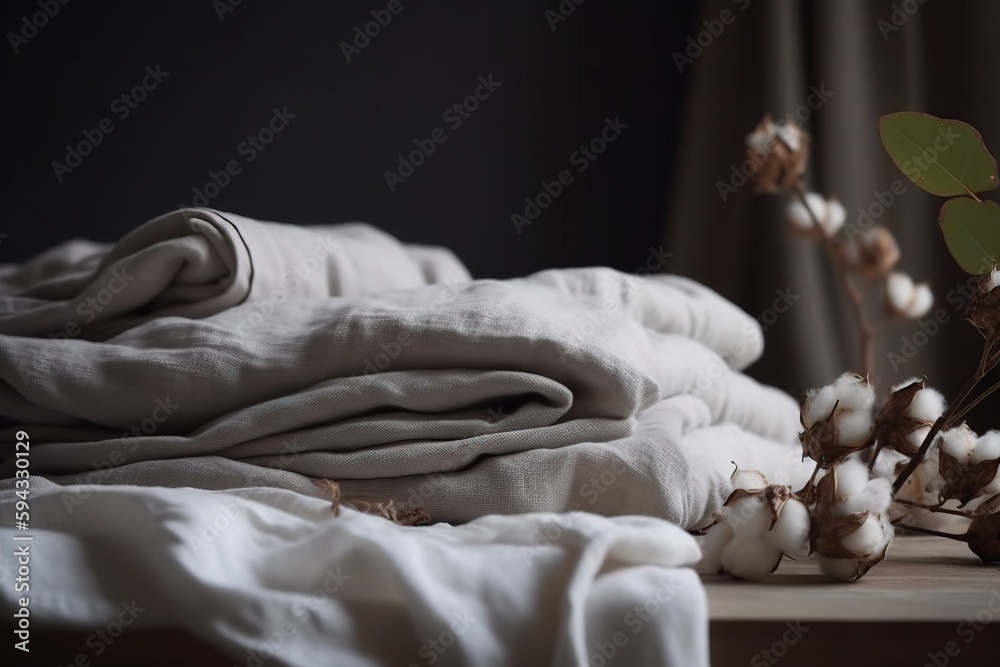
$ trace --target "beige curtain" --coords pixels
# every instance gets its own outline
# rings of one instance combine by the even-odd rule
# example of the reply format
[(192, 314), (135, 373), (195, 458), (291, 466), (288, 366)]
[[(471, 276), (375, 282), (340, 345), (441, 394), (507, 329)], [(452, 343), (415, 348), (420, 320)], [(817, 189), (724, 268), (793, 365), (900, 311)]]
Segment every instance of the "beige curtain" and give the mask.
[[(991, 1), (881, 0), (705, 0), (702, 17), (712, 21), (728, 9), (736, 17), (683, 72), (689, 91), (677, 181), (673, 185), (665, 238), (675, 268), (717, 289), (766, 323), (767, 352), (753, 373), (797, 395), (860, 365), (856, 329), (845, 299), (831, 299), (836, 283), (822, 246), (791, 236), (782, 217), (783, 200), (753, 193), (749, 183), (722, 199), (717, 181), (729, 183), (732, 166), (744, 161), (744, 139), (765, 111), (778, 118), (797, 111), (817, 89), (832, 94), (804, 123), (815, 139), (809, 176), (810, 188), (840, 199), (848, 211), (847, 224), (858, 223), (858, 208), (878, 210), (878, 193), (906, 187), (880, 218), (896, 235), (904, 254), (900, 267), (919, 281), (929, 280), (937, 298), (934, 310), (943, 309), (950, 320), (915, 353), (901, 341), (921, 330), (919, 323), (895, 321), (880, 332), (876, 369), (883, 384), (925, 374), (948, 395), (956, 392), (974, 366), (981, 348), (979, 335), (963, 321), (954, 288), (967, 280), (946, 251), (936, 219), (941, 200), (922, 192), (900, 173), (885, 154), (878, 136), (878, 116), (898, 110), (916, 110), (964, 120), (978, 127), (995, 156), (1000, 154), (1000, 3)], [(789, 290), (797, 298), (785, 313), (769, 312), (779, 292)]]

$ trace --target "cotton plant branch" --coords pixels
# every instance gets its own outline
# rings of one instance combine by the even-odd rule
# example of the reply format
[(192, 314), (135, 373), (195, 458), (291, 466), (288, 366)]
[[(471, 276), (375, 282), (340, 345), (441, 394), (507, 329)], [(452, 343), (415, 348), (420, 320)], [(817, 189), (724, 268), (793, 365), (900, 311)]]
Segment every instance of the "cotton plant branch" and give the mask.
[(925, 315), (934, 302), (928, 285), (916, 285), (908, 275), (894, 270), (900, 258), (899, 246), (887, 228), (878, 225), (863, 232), (851, 227), (847, 240), (840, 239), (846, 218), (845, 208), (835, 199), (827, 199), (806, 189), (805, 178), (811, 141), (808, 134), (791, 122), (775, 124), (766, 116), (747, 140), (748, 154), (756, 169), (754, 176), (758, 193), (787, 194), (794, 196), (788, 208), (788, 218), (792, 230), (811, 240), (822, 241), (838, 281), (851, 306), (858, 332), (859, 374), (873, 381), (879, 323), (869, 320), (868, 313), (873, 300), (882, 300), (888, 314), (899, 318), (916, 319)]
[[(877, 334), (881, 323), (869, 320), (873, 297), (881, 299), (887, 316), (916, 320), (929, 312), (934, 300), (929, 287), (894, 269), (900, 259), (899, 247), (888, 228), (877, 226), (846, 240), (838, 237), (847, 216), (839, 202), (806, 190), (805, 181), (811, 137), (792, 123), (775, 124), (766, 116), (746, 141), (758, 192), (791, 195), (787, 214), (792, 230), (811, 240), (821, 240), (857, 322), (862, 374), (846, 373), (830, 385), (807, 392), (800, 414), (802, 454), (816, 462), (810, 478), (801, 489), (772, 484), (758, 471), (736, 469), (732, 479), (733, 492), (705, 535), (705, 563), (732, 576), (754, 579), (767, 576), (780, 565), (782, 557), (807, 554), (819, 560), (822, 571), (844, 581), (856, 581), (885, 557), (896, 527), (964, 542), (985, 563), (1000, 562), (1000, 430), (978, 436), (961, 421), (967, 413), (1000, 387), (1000, 380), (975, 396), (975, 389), (1000, 362), (1000, 272), (994, 262), (992, 272), (983, 276), (966, 316), (983, 334), (986, 343), (978, 367), (950, 405), (922, 379), (914, 378), (894, 386), (883, 401), (877, 401), (873, 374)], [(971, 263), (960, 244), (971, 238), (980, 258), (1000, 256), (1000, 206), (991, 207), (973, 194), (997, 185), (995, 162), (953, 148), (946, 156), (923, 149), (908, 161), (893, 153), (932, 144), (939, 126), (959, 124), (917, 114), (901, 114), (898, 126), (884, 118), (880, 129), (888, 151), (903, 170), (915, 160), (921, 173), (911, 180), (941, 196), (969, 194), (942, 211), (942, 226), (951, 251), (965, 268)], [(946, 533), (921, 524), (931, 514), (961, 517), (969, 521), (965, 534)], [(966, 225), (975, 217), (995, 216), (995, 238), (978, 239)], [(969, 164), (989, 165), (994, 173), (965, 180)], [(996, 248), (991, 256), (983, 244)]]
[(874, 384), (873, 376), (875, 361), (877, 326), (869, 321), (865, 314), (863, 293), (851, 280), (845, 260), (845, 254), (840, 243), (823, 233), (823, 228), (815, 212), (807, 200), (805, 187), (801, 179), (792, 189), (812, 220), (815, 230), (821, 233), (831, 263), (852, 306), (853, 314), (859, 330), (862, 364), (864, 372)]

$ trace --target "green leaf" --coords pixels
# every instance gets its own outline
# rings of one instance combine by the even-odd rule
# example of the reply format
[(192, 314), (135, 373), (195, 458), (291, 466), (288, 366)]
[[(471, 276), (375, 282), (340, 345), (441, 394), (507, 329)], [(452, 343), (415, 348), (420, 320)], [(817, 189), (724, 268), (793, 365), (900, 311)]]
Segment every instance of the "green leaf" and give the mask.
[(900, 170), (917, 185), (930, 193), (941, 196), (954, 196), (982, 192), (996, 188), (998, 184), (996, 161), (986, 148), (979, 133), (972, 126), (959, 121), (941, 119), (931, 115), (917, 112), (901, 112), (881, 116), (879, 123), (881, 139), (889, 155)]
[(939, 220), (949, 251), (964, 270), (971, 274), (981, 274), (990, 270), (994, 260), (1000, 259), (1000, 205), (992, 201), (978, 202), (966, 196), (949, 200), (942, 206)]

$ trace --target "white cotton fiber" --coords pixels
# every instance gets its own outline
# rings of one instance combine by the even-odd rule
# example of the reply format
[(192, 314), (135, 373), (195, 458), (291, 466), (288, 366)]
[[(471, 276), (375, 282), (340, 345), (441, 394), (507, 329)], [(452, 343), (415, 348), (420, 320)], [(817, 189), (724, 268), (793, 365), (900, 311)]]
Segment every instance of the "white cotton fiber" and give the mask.
[(764, 536), (770, 546), (789, 556), (796, 556), (806, 552), (810, 526), (810, 519), (808, 511), (804, 503), (793, 498), (784, 504), (777, 520), (771, 530)]
[(737, 489), (756, 490), (763, 489), (769, 484), (767, 479), (760, 471), (753, 469), (740, 469), (733, 474), (730, 481), (733, 489)]
[(736, 536), (760, 538), (770, 528), (772, 520), (771, 512), (760, 497), (750, 496), (731, 503), (725, 509), (724, 519), (728, 524)]
[(847, 410), (868, 410), (875, 402), (874, 388), (863, 379), (852, 373), (844, 373), (835, 381), (834, 385), (837, 400), (839, 400), (839, 408)]
[(899, 312), (905, 312), (913, 298), (915, 287), (912, 279), (908, 274), (900, 272), (892, 272), (888, 277), (886, 283), (886, 295), (889, 302), (893, 309)]
[(873, 476), (879, 478), (886, 478), (893, 481), (897, 475), (896, 471), (898, 466), (909, 461), (909, 457), (892, 449), (882, 449), (877, 458), (872, 473)]
[(842, 546), (860, 558), (867, 558), (877, 549), (884, 545), (885, 540), (882, 523), (876, 515), (869, 515), (861, 527), (844, 537), (841, 542)]
[(701, 550), (703, 555), (702, 562), (713, 570), (718, 570), (721, 564), (722, 553), (725, 547), (734, 536), (731, 528), (726, 522), (720, 521), (712, 526), (708, 529), (704, 538), (700, 543)]
[[(815, 225), (805, 204), (799, 199), (793, 199), (788, 203), (787, 213), (789, 221), (793, 227), (802, 232), (810, 232), (815, 230)], [(821, 223), (827, 218), (828, 212), (827, 202), (819, 193), (809, 192), (804, 196), (812, 212)]]
[(773, 145), (774, 137), (773, 133), (760, 130), (756, 130), (747, 136), (746, 143), (748, 148), (759, 153), (768, 153), (771, 149)]
[[(930, 431), (929, 425), (915, 430), (906, 436), (906, 440), (915, 448), (919, 449), (923, 442), (926, 438)], [(936, 453), (937, 447), (933, 447), (928, 452), (928, 456), (932, 451)]]
[(976, 442), (971, 459), (973, 464), (977, 464), (983, 461), (994, 460), (1000, 457), (1000, 431), (992, 430), (983, 434)]
[(798, 127), (787, 123), (783, 122), (775, 125), (775, 133), (788, 147), (792, 151), (798, 151), (801, 145), (801, 139), (800, 141), (801, 132)]
[(731, 575), (746, 579), (760, 579), (771, 573), (778, 563), (781, 557), (781, 552), (760, 539), (738, 536), (727, 544), (723, 552), (721, 562), (721, 568)]
[(838, 443), (842, 445), (848, 445), (866, 440), (869, 437), (874, 426), (874, 421), (870, 411), (865, 410), (863, 411), (852, 411), (843, 413), (837, 416), (838, 436)]
[(841, 228), (846, 220), (846, 211), (843, 205), (838, 200), (832, 199), (827, 202), (827, 213), (824, 226), (827, 236), (834, 236)]
[(849, 458), (836, 468), (836, 494), (838, 502), (842, 502), (845, 498), (850, 498), (861, 493), (869, 482), (869, 474), (865, 465), (855, 458)]
[(932, 423), (938, 419), (945, 410), (945, 401), (943, 395), (935, 389), (926, 387), (916, 393), (906, 413), (906, 415), (915, 420)]
[(837, 509), (840, 514), (848, 514), (869, 511), (876, 513), (882, 513), (888, 510), (891, 503), (891, 481), (883, 477), (878, 477), (869, 481), (861, 491), (846, 498)]
[(961, 465), (968, 465), (977, 439), (975, 435), (965, 424), (945, 431), (941, 435), (940, 445), (941, 450), (956, 459)]
[(828, 385), (816, 390), (811, 390), (806, 393), (806, 408), (804, 416), (805, 425), (809, 427), (829, 416), (834, 409), (834, 407), (837, 402), (837, 393), (835, 389), (832, 385)]
[(912, 319), (917, 319), (924, 316), (929, 312), (933, 305), (934, 301), (933, 293), (928, 285), (925, 284), (915, 285), (912, 301), (906, 311), (906, 315)]

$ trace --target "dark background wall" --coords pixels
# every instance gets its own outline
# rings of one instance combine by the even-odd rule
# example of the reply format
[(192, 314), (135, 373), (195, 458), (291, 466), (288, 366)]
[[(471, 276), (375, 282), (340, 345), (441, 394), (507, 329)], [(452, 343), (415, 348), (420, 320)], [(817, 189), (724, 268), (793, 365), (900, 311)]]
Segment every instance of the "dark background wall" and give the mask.
[[(682, 48), (696, 20), (696, 2), (619, 2), (591, 0), (579, 6), (553, 29), (545, 10), (559, 11), (559, 1), (430, 2), (401, 0), (402, 11), (347, 63), (341, 48), (389, 0), (272, 2), (246, 0), (219, 15), (226, 0), (173, 2), (87, 2), (72, 0), (14, 52), (10, 35), (4, 40), (4, 81), (8, 134), (2, 162), (7, 208), (1, 230), (0, 263), (20, 261), (71, 236), (112, 242), (137, 224), (186, 202), (232, 159), (243, 169), (210, 203), (213, 208), (297, 224), (367, 220), (408, 241), (447, 244), (455, 249), (478, 277), (506, 277), (555, 266), (605, 264), (631, 271), (645, 261), (649, 246), (662, 242), (664, 213), (679, 137), (685, 79), (671, 61), (671, 52)], [(520, 235), (509, 218), (563, 169), (574, 169), (575, 182)], [(383, 173), (440, 126), (449, 138), (391, 193)], [(618, 116), (629, 128), (583, 173), (576, 173), (569, 155), (599, 134), (606, 118)], [(479, 75), (502, 83), (455, 131), (441, 118), (444, 111), (474, 92)], [(108, 117), (115, 128), (59, 182), (51, 166)], [(296, 116), (251, 163), (237, 146), (268, 123), (275, 107)], [(170, 74), (122, 119), (124, 105), (113, 100), (142, 82), (147, 65)], [(3, 32), (26, 34), (22, 18), (39, 12), (38, 0), (16, 0), (4, 4)]]

